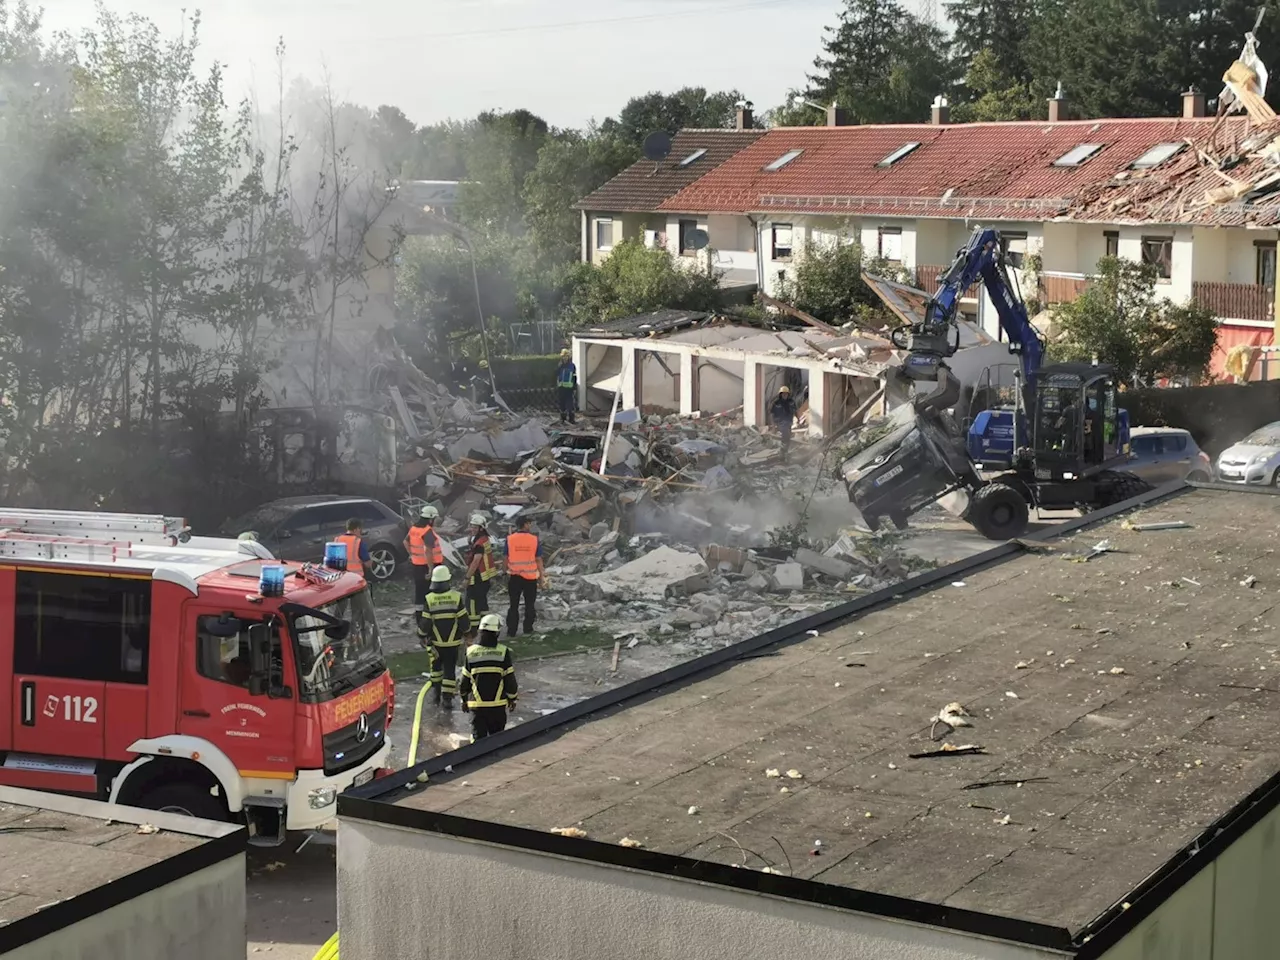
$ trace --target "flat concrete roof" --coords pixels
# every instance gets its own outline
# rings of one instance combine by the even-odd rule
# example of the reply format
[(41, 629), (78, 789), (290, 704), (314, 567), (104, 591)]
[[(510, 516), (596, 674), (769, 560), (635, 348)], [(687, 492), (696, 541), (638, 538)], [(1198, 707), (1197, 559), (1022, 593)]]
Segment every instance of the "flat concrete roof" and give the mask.
[[(575, 826), (606, 845), (629, 837), (650, 852), (762, 871), (964, 911), (1077, 933), (1129, 898), (1148, 878), (1280, 772), (1274, 713), (1280, 693), (1280, 641), (1273, 612), (1280, 597), (1280, 497), (1207, 488), (1189, 488), (1027, 549), (1006, 546), (1007, 559), (944, 575), (936, 584), (902, 593), (797, 642), (758, 646), (734, 661), (468, 761), (460, 751), (450, 774), (433, 768), (429, 786), (386, 796), (400, 806), (539, 831)], [(971, 724), (944, 736), (931, 720), (951, 701), (965, 705)], [(1136, 532), (1130, 525), (1185, 520), (1190, 528)], [(979, 745), (981, 753), (929, 756), (945, 746)], [(1105, 539), (1112, 549), (1085, 562), (1089, 549)]]
[(244, 827), (8, 787), (0, 787), (0, 953), (94, 914), (243, 851), (247, 840)]

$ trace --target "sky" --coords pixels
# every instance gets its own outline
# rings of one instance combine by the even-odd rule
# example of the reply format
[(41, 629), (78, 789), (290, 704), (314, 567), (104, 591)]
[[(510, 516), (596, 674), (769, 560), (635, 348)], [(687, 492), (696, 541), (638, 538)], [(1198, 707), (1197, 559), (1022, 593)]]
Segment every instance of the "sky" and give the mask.
[[(789, 88), (800, 86), (820, 49), (823, 26), (835, 23), (841, 0), (363, 0), (108, 0), (111, 10), (148, 16), (168, 35), (181, 30), (183, 7), (202, 11), (201, 45), (206, 63), (216, 60), (226, 65), (226, 97), (232, 104), (254, 89), (267, 102), (273, 97), (276, 73), (274, 47), (282, 35), (288, 48), (286, 77), (329, 78), (338, 97), (371, 107), (392, 103), (418, 124), (469, 117), (485, 109), (527, 108), (556, 126), (578, 126), (616, 114), (629, 98), (654, 90), (669, 92), (687, 85), (740, 90), (761, 111), (780, 104)], [(94, 22), (94, 0), (31, 0), (44, 7), (46, 27), (76, 31)]]

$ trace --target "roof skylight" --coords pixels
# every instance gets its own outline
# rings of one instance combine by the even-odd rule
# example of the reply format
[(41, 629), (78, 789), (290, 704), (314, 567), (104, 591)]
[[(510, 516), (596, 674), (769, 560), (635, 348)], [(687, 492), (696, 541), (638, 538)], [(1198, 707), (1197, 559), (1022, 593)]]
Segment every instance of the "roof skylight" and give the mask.
[(678, 166), (682, 168), (691, 165), (707, 153), (707, 148), (699, 148), (679, 162)]
[(763, 168), (766, 171), (776, 171), (793, 161), (803, 153), (803, 149), (794, 149), (787, 152)]
[(1169, 142), (1159, 144), (1144, 153), (1130, 165), (1132, 169), (1149, 169), (1158, 166), (1181, 151), (1186, 144), (1182, 142)]
[(1053, 161), (1052, 165), (1058, 167), (1077, 167), (1090, 158), (1102, 148), (1103, 144), (1080, 144)]
[(888, 155), (876, 164), (877, 167), (885, 168), (889, 167), (919, 147), (921, 143), (915, 142), (910, 142), (905, 144)]

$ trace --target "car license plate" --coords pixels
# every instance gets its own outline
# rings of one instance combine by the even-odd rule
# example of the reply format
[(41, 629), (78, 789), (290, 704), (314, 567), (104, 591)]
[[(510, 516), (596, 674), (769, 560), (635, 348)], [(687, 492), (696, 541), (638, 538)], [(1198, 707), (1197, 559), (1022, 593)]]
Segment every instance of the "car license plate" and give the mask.
[(1049, 480), (1051, 477), (1051, 471), (1044, 468), (1036, 468), (1034, 472), (1035, 478), (1038, 480)]
[(874, 481), (874, 486), (878, 487), (897, 476), (903, 473), (904, 469), (903, 465), (898, 465), (883, 474)]
[(360, 787), (369, 782), (374, 778), (375, 770), (371, 768), (357, 775), (353, 782), (353, 787)]

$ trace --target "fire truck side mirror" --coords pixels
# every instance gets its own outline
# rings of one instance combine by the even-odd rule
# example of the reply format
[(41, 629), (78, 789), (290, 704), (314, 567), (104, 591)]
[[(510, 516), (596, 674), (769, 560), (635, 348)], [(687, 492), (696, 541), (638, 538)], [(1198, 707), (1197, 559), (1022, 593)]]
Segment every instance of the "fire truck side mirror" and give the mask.
[(250, 693), (257, 695), (265, 694), (269, 688), (271, 664), (271, 635), (269, 627), (264, 623), (254, 623), (247, 628), (250, 658)]

